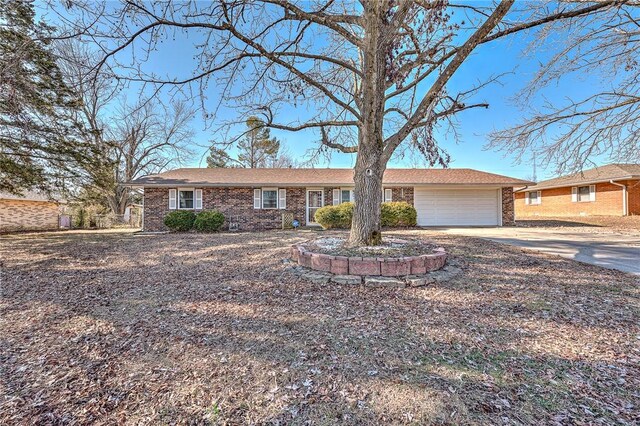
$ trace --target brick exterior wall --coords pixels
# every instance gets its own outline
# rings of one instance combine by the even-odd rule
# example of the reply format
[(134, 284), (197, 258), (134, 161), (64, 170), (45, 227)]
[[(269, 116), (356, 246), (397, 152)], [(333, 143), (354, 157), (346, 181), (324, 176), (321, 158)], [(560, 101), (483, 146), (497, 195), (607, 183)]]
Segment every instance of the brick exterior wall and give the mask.
[(640, 215), (640, 180), (632, 181), (628, 182), (628, 206), (630, 215)]
[[(253, 188), (245, 187), (221, 188), (203, 188), (203, 210), (210, 210), (215, 209), (222, 212), (227, 220), (223, 228), (228, 228), (228, 222), (237, 223), (240, 230), (258, 230), (277, 229), (281, 228), (281, 218), (283, 212), (292, 212), (302, 226), (306, 226), (306, 194), (307, 188), (293, 187), (287, 188), (287, 209), (253, 209)], [(165, 231), (164, 218), (169, 211), (169, 188), (144, 188), (144, 230), (150, 232)], [(502, 212), (504, 225), (512, 225), (514, 221), (512, 188), (502, 188), (503, 197)], [(392, 192), (393, 201), (406, 201), (413, 206), (414, 200), (414, 187), (393, 187)], [(340, 188), (324, 187), (324, 205), (333, 205), (333, 190)]]
[(43, 201), (14, 200), (4, 199), (0, 199), (0, 232), (8, 232), (34, 230), (49, 230), (58, 228), (59, 212), (59, 208), (56, 203)]
[[(228, 221), (237, 223), (240, 230), (256, 230), (277, 229), (281, 228), (281, 218), (283, 212), (293, 212), (294, 216), (302, 226), (306, 226), (306, 194), (307, 188), (295, 187), (285, 188), (287, 192), (287, 209), (253, 209), (253, 188), (243, 187), (236, 187), (220, 188), (203, 188), (203, 210), (209, 210), (216, 209), (222, 212), (227, 220), (224, 227), (228, 227)], [(169, 211), (169, 188), (145, 188), (144, 195), (144, 230), (150, 232), (165, 231), (164, 218)], [(413, 204), (413, 187), (393, 188), (393, 201), (406, 201)], [(333, 205), (333, 189), (340, 189), (332, 187), (324, 187), (324, 205)]]
[(287, 212), (293, 212), (295, 218), (304, 226), (306, 222), (306, 188), (286, 188), (286, 209), (253, 209), (253, 188), (204, 188), (203, 193), (203, 209), (208, 210), (216, 209), (223, 213), (228, 222), (238, 223), (238, 230), (261, 230), (282, 228), (282, 213)]
[[(518, 192), (515, 196), (515, 208), (516, 218), (523, 218), (535, 216), (550, 216), (567, 217), (585, 215), (602, 215), (623, 216), (623, 210), (622, 187), (609, 183), (597, 183), (595, 193), (595, 202), (572, 202), (572, 186), (541, 190), (541, 204), (527, 205), (525, 201), (525, 192)], [(628, 185), (628, 198), (629, 214), (640, 214), (640, 185), (638, 181), (621, 182)]]
[[(228, 222), (237, 223), (240, 230), (260, 230), (281, 228), (282, 213), (291, 211), (304, 227), (306, 223), (306, 188), (284, 188), (287, 190), (286, 209), (253, 209), (253, 188), (219, 188), (203, 188), (203, 210), (210, 210), (216, 209), (222, 212), (227, 220), (223, 228), (228, 228)], [(144, 230), (149, 232), (164, 231), (168, 230), (163, 223), (165, 215), (170, 212), (169, 205), (169, 188), (144, 188)]]
[(501, 189), (502, 205), (502, 226), (511, 226), (515, 225), (514, 199), (513, 187), (504, 187)]
[(404, 187), (396, 188), (395, 186), (392, 190), (392, 201), (403, 201), (408, 203), (412, 205), (414, 204), (414, 187)]

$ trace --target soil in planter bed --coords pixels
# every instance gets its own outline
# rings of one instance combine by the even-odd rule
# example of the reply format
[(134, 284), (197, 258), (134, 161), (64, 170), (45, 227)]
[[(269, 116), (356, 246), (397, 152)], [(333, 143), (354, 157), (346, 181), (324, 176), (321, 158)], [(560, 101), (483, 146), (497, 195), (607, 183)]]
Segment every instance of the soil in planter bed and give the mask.
[(328, 237), (316, 239), (303, 244), (311, 252), (327, 254), (336, 256), (380, 257), (394, 257), (413, 256), (432, 253), (437, 246), (420, 240), (405, 239), (401, 240), (390, 238), (383, 238), (382, 244), (375, 246), (349, 247), (345, 238)]

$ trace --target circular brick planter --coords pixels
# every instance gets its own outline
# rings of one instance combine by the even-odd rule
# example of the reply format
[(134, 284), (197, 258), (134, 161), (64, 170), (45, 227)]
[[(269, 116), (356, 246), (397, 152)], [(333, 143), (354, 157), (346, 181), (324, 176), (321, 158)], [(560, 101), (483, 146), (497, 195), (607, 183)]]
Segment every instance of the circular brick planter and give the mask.
[(444, 268), (446, 262), (447, 254), (443, 248), (434, 248), (433, 253), (414, 256), (400, 257), (358, 257), (336, 256), (313, 252), (307, 249), (304, 242), (291, 246), (291, 258), (301, 266), (315, 270), (336, 275), (367, 276), (402, 277), (410, 275), (421, 275)]

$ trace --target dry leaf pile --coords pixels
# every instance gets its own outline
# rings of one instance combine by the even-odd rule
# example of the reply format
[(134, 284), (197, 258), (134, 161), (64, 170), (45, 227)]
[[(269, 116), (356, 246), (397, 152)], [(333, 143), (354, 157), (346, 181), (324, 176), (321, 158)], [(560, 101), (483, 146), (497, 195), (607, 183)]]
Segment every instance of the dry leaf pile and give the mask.
[(62, 234), (13, 236), (0, 238), (0, 424), (507, 424), (638, 424), (640, 420), (640, 282), (630, 275), (475, 239), (422, 231), (395, 232), (396, 237), (426, 238), (445, 248), (465, 272), (449, 282), (420, 289), (377, 289), (306, 282), (285, 261), (291, 244), (314, 237), (307, 232), (273, 232), (263, 233), (163, 235), (136, 237), (124, 234)]

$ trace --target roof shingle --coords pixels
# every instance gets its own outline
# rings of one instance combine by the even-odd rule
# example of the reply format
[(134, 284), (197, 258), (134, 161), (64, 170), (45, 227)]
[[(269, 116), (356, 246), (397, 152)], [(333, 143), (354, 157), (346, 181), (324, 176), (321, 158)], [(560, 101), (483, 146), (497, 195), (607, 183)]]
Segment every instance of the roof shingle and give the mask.
[(536, 190), (548, 188), (554, 188), (566, 186), (572, 186), (578, 184), (584, 184), (600, 182), (605, 182), (611, 180), (634, 179), (640, 178), (640, 164), (610, 164), (576, 173), (547, 180), (542, 181), (534, 186), (527, 188), (527, 190)]
[[(314, 169), (286, 168), (264, 168), (258, 169), (236, 168), (181, 168), (158, 174), (146, 176), (130, 182), (131, 186), (142, 187), (190, 185), (188, 186), (296, 186), (353, 185), (353, 169), (323, 168)], [(491, 185), (516, 186), (533, 184), (528, 181), (471, 169), (387, 169), (382, 182), (387, 185), (410, 185), (433, 184), (456, 185)]]

